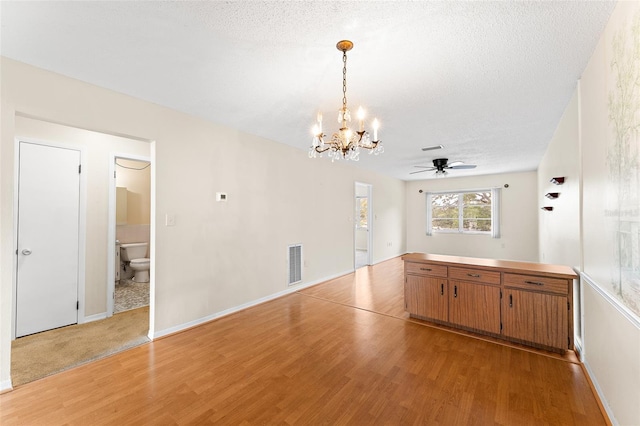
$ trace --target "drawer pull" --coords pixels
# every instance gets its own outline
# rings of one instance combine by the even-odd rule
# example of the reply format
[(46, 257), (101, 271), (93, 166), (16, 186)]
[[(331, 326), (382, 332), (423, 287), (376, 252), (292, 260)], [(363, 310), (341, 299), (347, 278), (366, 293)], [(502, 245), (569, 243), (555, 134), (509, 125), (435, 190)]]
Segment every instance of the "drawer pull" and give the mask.
[(477, 274), (467, 273), (467, 276), (476, 278), (480, 278), (480, 274)]
[(432, 271), (432, 269), (430, 268), (425, 268), (421, 267), (420, 270), (423, 271)]
[(524, 282), (527, 284), (541, 286), (542, 286), (545, 284), (541, 282), (529, 281), (528, 280)]

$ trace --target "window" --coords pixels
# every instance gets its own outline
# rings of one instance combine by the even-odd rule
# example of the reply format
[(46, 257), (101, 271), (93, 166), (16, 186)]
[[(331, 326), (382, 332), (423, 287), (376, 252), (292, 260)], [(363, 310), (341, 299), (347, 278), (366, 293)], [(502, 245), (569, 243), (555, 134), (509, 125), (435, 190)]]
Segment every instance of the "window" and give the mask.
[(433, 232), (467, 233), (491, 234), (495, 238), (499, 238), (499, 189), (483, 189), (474, 191), (438, 192), (427, 192), (427, 235), (432, 235)]
[(368, 229), (368, 197), (362, 197), (358, 196), (356, 199), (356, 215), (357, 219), (356, 228), (359, 229)]

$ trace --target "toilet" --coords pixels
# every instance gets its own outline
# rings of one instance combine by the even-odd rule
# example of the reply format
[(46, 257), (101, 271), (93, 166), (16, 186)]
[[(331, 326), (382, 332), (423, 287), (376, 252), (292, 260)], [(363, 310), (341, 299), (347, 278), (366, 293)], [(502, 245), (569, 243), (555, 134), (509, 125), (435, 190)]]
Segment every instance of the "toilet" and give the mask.
[(147, 253), (148, 243), (126, 243), (120, 245), (121, 255), (121, 260), (129, 263), (130, 268), (134, 271), (133, 281), (143, 283), (149, 282), (150, 259), (145, 257)]

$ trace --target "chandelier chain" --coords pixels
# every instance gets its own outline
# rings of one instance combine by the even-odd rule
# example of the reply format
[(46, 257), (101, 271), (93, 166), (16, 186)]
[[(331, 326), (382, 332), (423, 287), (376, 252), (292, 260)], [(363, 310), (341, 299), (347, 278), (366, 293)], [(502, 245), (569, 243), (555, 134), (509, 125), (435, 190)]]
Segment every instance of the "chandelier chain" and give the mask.
[(343, 110), (345, 110), (346, 112), (347, 106), (347, 100), (346, 96), (347, 86), (346, 80), (347, 68), (346, 69), (347, 62), (347, 58), (346, 51), (343, 51)]

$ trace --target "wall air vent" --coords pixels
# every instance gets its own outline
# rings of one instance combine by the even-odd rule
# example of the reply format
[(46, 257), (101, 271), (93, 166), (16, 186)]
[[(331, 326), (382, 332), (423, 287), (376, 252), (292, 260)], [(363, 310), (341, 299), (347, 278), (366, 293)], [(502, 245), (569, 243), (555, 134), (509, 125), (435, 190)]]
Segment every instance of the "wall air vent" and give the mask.
[(298, 283), (302, 281), (301, 273), (302, 269), (302, 245), (300, 244), (288, 246), (288, 285), (292, 285)]

